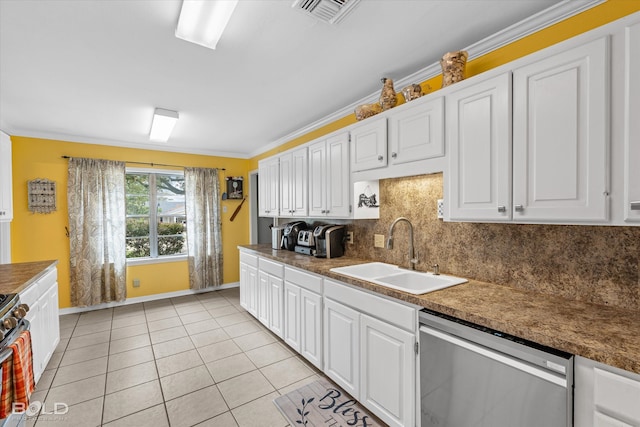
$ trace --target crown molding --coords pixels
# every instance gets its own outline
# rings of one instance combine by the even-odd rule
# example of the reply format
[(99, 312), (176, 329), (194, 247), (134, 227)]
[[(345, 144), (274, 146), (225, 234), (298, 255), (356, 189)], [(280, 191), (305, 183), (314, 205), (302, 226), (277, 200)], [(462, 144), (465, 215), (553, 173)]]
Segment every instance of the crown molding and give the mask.
[(13, 130), (9, 134), (14, 136), (62, 141), (77, 143), (103, 145), (126, 148), (188, 154), (233, 158), (246, 159), (251, 158), (247, 153), (218, 151), (201, 149), (190, 147), (173, 147), (160, 145), (163, 143), (142, 143), (81, 136), (67, 134), (57, 133), (22, 130), (18, 128)]
[[(606, 0), (565, 0), (561, 2), (508, 27), (465, 48), (469, 55), (468, 60), (472, 60), (523, 38), (596, 6), (606, 2)], [(278, 147), (283, 144), (351, 114), (358, 105), (375, 102), (379, 96), (379, 90), (348, 105), (337, 111), (267, 144), (250, 153), (249, 157), (254, 157)], [(399, 88), (413, 83), (426, 81), (440, 74), (441, 70), (440, 64), (436, 62), (421, 69), (403, 78), (395, 80), (394, 85)]]

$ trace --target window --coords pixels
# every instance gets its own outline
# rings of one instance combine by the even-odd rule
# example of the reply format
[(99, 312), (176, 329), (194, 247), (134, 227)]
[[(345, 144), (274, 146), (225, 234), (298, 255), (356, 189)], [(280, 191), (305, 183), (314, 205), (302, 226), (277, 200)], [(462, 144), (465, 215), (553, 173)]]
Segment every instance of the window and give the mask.
[(186, 226), (184, 180), (184, 175), (180, 172), (161, 173), (127, 170), (126, 177), (126, 254), (127, 259), (144, 258), (156, 258), (165, 256), (186, 254)]

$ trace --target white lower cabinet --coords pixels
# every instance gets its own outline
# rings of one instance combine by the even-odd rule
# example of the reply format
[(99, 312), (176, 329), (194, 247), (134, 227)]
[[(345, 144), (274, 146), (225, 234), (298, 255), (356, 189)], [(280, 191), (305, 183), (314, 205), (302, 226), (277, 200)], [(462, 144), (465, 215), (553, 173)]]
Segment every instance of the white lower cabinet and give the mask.
[(322, 278), (291, 267), (285, 267), (284, 298), (284, 326), (283, 337), (284, 341), (318, 368), (322, 369), (323, 365), (322, 342)]
[(244, 252), (240, 252), (240, 302), (241, 306), (254, 316), (257, 316), (258, 292), (258, 275), (257, 271), (258, 261), (258, 257), (254, 255)]
[(396, 427), (415, 425), (416, 379), (417, 356), (415, 352), (417, 320), (417, 309), (376, 296), (340, 283), (324, 279), (324, 334), (325, 374), (387, 424)]
[(257, 302), (257, 317), (259, 321), (268, 327), (269, 321), (269, 312), (268, 308), (269, 294), (269, 275), (259, 270), (258, 277)]
[(263, 258), (259, 258), (258, 263), (258, 303), (257, 318), (274, 333), (280, 337), (283, 337), (283, 327), (284, 317), (283, 296), (284, 298), (283, 264), (271, 261)]
[(359, 321), (360, 313), (355, 310), (330, 299), (324, 298), (324, 351), (325, 363), (324, 372), (348, 393), (359, 401), (360, 393), (359, 376), (360, 372)]
[(383, 418), (391, 425), (404, 426), (413, 419), (415, 376), (415, 335), (369, 316), (362, 314), (360, 318), (361, 390), (361, 401), (370, 408), (376, 408), (378, 414), (385, 414)]
[(403, 304), (303, 270), (281, 264), (246, 251), (240, 251), (240, 303), (253, 315), (294, 349), (387, 424), (396, 427), (414, 427), (416, 418), (416, 379), (417, 307)]
[(21, 302), (27, 304), (29, 308), (26, 318), (31, 324), (34, 379), (37, 382), (52, 356), (60, 340), (58, 295), (57, 270), (54, 268), (30, 286), (24, 291), (20, 293)]
[(322, 326), (322, 296), (301, 288), (301, 297), (300, 301), (301, 313), (300, 322), (301, 339), (300, 343), (301, 347), (300, 352), (303, 356), (321, 370), (323, 366), (323, 351), (322, 343), (323, 339)]
[(301, 325), (300, 314), (300, 298), (301, 291), (300, 287), (290, 282), (285, 280), (284, 287), (284, 322), (283, 339), (291, 348), (300, 353), (301, 345), (300, 341), (301, 339), (300, 323)]
[(615, 427), (640, 427), (640, 375), (606, 365), (584, 358), (576, 356), (575, 361), (574, 426)]

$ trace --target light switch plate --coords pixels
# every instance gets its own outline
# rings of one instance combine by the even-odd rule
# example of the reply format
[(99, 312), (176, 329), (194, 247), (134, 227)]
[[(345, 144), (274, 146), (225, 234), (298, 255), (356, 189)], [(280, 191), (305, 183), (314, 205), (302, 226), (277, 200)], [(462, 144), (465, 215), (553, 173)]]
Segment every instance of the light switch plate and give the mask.
[(385, 245), (384, 240), (384, 235), (378, 234), (374, 234), (374, 247), (379, 248), (384, 248)]
[(442, 199), (438, 199), (437, 202), (437, 218), (439, 219), (443, 219), (444, 215), (444, 200)]

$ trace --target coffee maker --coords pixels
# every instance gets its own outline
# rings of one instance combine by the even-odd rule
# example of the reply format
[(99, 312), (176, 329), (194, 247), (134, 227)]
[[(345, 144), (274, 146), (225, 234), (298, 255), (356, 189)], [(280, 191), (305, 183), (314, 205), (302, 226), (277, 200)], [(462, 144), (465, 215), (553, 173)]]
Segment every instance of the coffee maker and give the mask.
[(313, 233), (316, 246), (316, 257), (329, 258), (336, 258), (344, 255), (344, 247), (345, 227), (341, 225), (328, 224), (330, 225), (322, 225), (315, 228)]
[(289, 250), (294, 251), (298, 239), (298, 235), (301, 230), (306, 230), (307, 226), (306, 222), (302, 221), (294, 221), (286, 224), (282, 233), (282, 241), (281, 248)]

